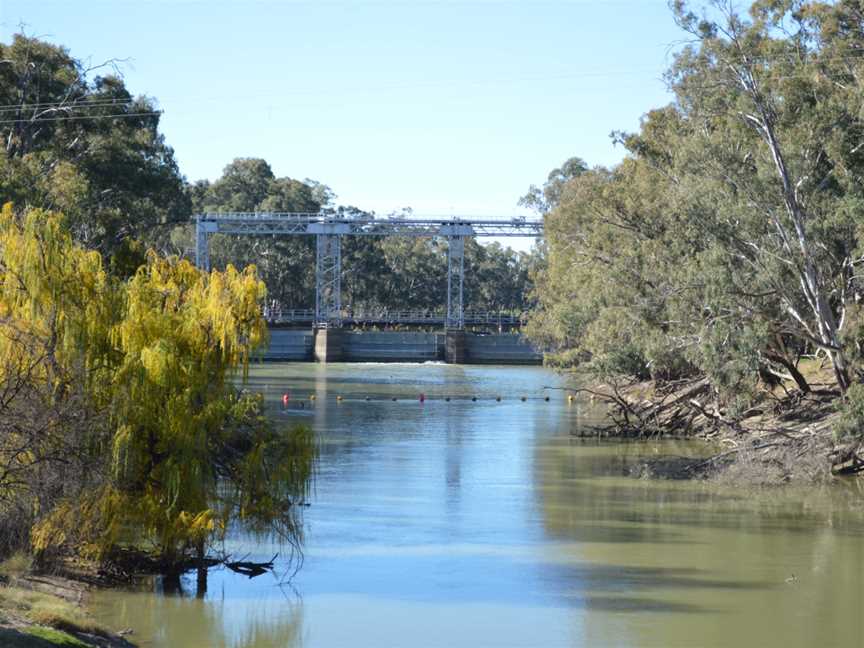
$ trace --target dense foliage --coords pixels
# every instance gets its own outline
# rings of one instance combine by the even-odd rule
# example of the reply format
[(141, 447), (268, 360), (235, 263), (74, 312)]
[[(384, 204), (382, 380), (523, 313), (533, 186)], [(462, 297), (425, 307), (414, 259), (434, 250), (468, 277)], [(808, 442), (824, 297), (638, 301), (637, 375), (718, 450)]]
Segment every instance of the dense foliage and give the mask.
[(166, 558), (179, 558), (191, 550), (201, 553), (208, 542), (220, 537), (231, 520), (280, 533), (291, 543), (300, 537), (297, 505), (307, 492), (314, 451), (308, 429), (276, 430), (262, 415), (260, 397), (238, 392), (231, 379), (267, 333), (260, 307), (265, 291), (253, 268), (203, 274), (186, 261), (149, 254), (146, 261), (128, 281), (107, 274), (100, 254), (74, 243), (60, 215), (32, 208), (18, 218), (7, 203), (0, 217), (0, 504), (1, 552), (29, 540), (39, 555), (70, 549), (99, 559), (121, 542), (149, 545)]
[[(63, 211), (77, 240), (108, 255), (113, 254), (131, 237), (156, 239), (166, 230), (163, 226), (188, 219), (189, 200), (172, 151), (158, 130), (159, 114), (153, 99), (131, 96), (111, 62), (87, 69), (64, 48), (17, 33), (10, 45), (0, 44), (0, 199), (13, 202), (17, 208), (34, 207)], [(89, 75), (106, 72), (93, 78)]]
[(802, 356), (817, 356), (831, 367), (840, 391), (862, 378), (862, 235), (864, 192), (864, 7), (856, 0), (829, 3), (794, 0), (758, 0), (744, 18), (726, 2), (713, 2), (699, 16), (682, 2), (672, 3), (676, 20), (691, 40), (676, 56), (667, 78), (675, 99), (671, 105), (648, 112), (639, 132), (614, 135), (629, 155), (615, 168), (579, 168), (540, 205), (547, 211), (548, 267), (538, 280), (539, 307), (531, 328), (533, 337), (558, 349), (561, 362), (583, 364), (607, 376), (665, 379), (707, 375), (722, 404), (745, 406), (760, 382), (787, 378), (805, 392), (811, 387), (798, 366)]

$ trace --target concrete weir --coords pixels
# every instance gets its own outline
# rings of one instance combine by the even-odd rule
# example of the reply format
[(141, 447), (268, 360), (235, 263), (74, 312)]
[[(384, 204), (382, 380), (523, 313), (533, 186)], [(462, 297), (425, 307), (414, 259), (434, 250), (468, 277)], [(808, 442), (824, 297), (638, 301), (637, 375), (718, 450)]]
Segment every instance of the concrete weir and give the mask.
[(272, 328), (270, 332), (270, 342), (262, 358), (268, 361), (366, 362), (411, 362), (444, 361), (453, 364), (518, 364), (533, 365), (542, 364), (542, 353), (533, 348), (524, 337), (517, 334), (476, 334), (460, 330), (443, 332), (371, 331), (353, 331), (336, 328), (317, 329), (313, 331)]

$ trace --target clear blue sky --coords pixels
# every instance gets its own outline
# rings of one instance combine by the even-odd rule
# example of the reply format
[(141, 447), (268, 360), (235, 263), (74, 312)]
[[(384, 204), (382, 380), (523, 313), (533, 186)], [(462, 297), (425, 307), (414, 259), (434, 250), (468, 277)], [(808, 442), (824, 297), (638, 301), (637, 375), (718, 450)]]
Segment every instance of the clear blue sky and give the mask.
[(315, 179), (332, 186), (340, 202), (383, 213), (409, 205), (419, 214), (512, 215), (520, 212), (515, 203), (531, 183), (541, 184), (550, 169), (576, 154), (592, 165), (615, 163), (623, 154), (608, 138), (613, 129), (634, 130), (645, 111), (670, 101), (660, 77), (670, 61), (670, 49), (681, 39), (664, 0), (497, 3), (415, 2), (193, 2), (0, 0), (0, 37), (6, 43), (23, 22), (28, 33), (68, 46), (73, 56), (96, 63), (112, 57), (130, 59), (121, 65), (130, 91), (154, 97), (165, 112), (161, 126), (187, 179), (216, 178), (233, 157), (252, 156), (267, 159), (277, 175)]

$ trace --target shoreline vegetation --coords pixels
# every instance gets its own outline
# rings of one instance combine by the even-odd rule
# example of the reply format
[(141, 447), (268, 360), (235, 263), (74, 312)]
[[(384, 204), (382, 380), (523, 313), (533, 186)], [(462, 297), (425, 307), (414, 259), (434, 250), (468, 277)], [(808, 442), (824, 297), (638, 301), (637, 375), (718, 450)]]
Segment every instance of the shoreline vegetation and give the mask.
[(591, 167), (578, 157), (568, 160), (522, 200), (544, 216), (546, 263), (535, 276), (537, 304), (525, 332), (546, 350), (549, 366), (579, 371), (597, 386), (586, 390), (610, 404), (610, 425), (600, 433), (631, 437), (683, 435), (717, 441), (718, 453), (699, 462), (646, 466), (643, 474), (735, 479), (768, 483), (823, 479), (864, 473), (864, 184), (864, 13), (860, 2), (754, 1), (745, 11), (724, 0), (700, 3), (672, 0), (670, 9), (685, 38), (665, 76), (673, 101), (647, 112), (636, 131), (612, 133), (626, 155), (615, 167)]

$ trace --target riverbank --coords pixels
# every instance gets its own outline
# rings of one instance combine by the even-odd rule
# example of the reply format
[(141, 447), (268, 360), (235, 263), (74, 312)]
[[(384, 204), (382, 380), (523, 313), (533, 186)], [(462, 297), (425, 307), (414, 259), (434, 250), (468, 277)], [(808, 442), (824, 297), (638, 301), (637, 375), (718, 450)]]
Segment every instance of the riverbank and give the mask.
[(609, 424), (596, 432), (609, 436), (630, 437), (668, 436), (700, 439), (716, 445), (717, 453), (707, 457), (660, 457), (648, 459), (634, 468), (633, 475), (644, 478), (699, 479), (750, 485), (774, 485), (788, 483), (821, 483), (837, 477), (861, 474), (864, 470), (863, 446), (859, 440), (838, 441), (834, 431), (840, 415), (838, 408), (840, 394), (833, 386), (830, 375), (825, 370), (811, 370), (809, 377), (812, 390), (805, 394), (783, 383), (763, 390), (757, 402), (736, 416), (717, 406), (709, 384), (704, 380), (682, 381), (668, 386), (648, 381), (621, 386), (605, 383), (578, 390), (609, 404)]
[(80, 581), (53, 575), (38, 574), (31, 571), (29, 560), (21, 556), (15, 556), (0, 565), (0, 644), (5, 648), (134, 648), (134, 644), (129, 642), (120, 634), (111, 631), (95, 621), (86, 610), (89, 586)]

